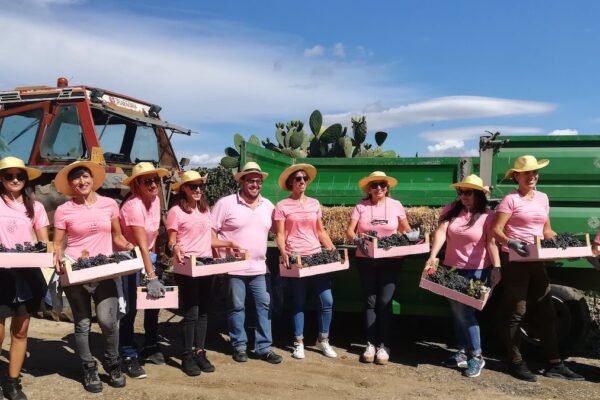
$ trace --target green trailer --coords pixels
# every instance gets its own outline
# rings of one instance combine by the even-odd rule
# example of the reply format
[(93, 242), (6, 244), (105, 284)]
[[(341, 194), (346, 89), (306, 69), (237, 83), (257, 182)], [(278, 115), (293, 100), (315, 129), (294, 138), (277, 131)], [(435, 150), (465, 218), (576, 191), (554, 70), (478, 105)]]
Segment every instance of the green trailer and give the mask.
[[(552, 160), (540, 175), (539, 189), (550, 196), (552, 226), (557, 232), (588, 233), (593, 237), (600, 228), (600, 136), (512, 136), (502, 137), (495, 135), (480, 138), (480, 157), (350, 158), (323, 158), (295, 159), (250, 143), (241, 143), (241, 165), (248, 161), (257, 161), (271, 176), (262, 187), (264, 196), (276, 202), (288, 195), (277, 186), (277, 177), (284, 168), (294, 163), (306, 162), (316, 166), (318, 174), (307, 190), (307, 194), (320, 200), (324, 206), (354, 205), (363, 195), (357, 186), (358, 179), (380, 169), (400, 182), (392, 194), (406, 206), (421, 206), (440, 207), (455, 200), (455, 192), (447, 187), (470, 173), (479, 174), (492, 189), (491, 199), (493, 205), (517, 186), (504, 178), (504, 172), (513, 165), (514, 159), (521, 155), (528, 154)], [(553, 295), (559, 320), (559, 335), (563, 349), (574, 348), (582, 343), (590, 320), (588, 308), (580, 290), (600, 290), (600, 274), (584, 259), (574, 261), (547, 262), (548, 271), (553, 283)], [(399, 267), (398, 287), (394, 300), (394, 312), (400, 315), (423, 316), (441, 316), (449, 314), (447, 302), (442, 298), (419, 288), (418, 281), (427, 255), (407, 257)], [(358, 277), (351, 258), (351, 267), (348, 271), (333, 273), (336, 310), (358, 312), (362, 310), (359, 295)], [(277, 249), (272, 247), (269, 251), (269, 265), (273, 273), (277, 271)], [(501, 293), (500, 287), (496, 292), (496, 301), (486, 308), (487, 313), (497, 313), (496, 303)], [(524, 335), (534, 339), (535, 333), (524, 329)]]

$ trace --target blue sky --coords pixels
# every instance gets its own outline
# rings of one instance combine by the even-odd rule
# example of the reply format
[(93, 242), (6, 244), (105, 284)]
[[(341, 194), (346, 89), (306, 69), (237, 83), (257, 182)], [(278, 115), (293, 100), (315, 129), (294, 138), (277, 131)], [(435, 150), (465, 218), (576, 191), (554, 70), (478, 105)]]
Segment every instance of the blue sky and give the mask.
[(178, 155), (190, 157), (196, 165), (214, 165), (237, 131), (248, 138), (251, 134), (273, 138), (275, 121), (306, 120), (313, 109), (321, 109), (327, 124), (337, 122), (350, 127), (350, 116), (367, 115), (371, 143), (375, 131), (384, 130), (390, 133), (384, 147), (405, 156), (476, 155), (478, 136), (487, 130), (511, 134), (591, 134), (600, 132), (600, 85), (596, 76), (600, 70), (600, 29), (597, 24), (600, 2), (594, 1), (370, 1), (220, 1), (0, 0), (0, 89), (10, 89), (18, 85), (53, 84), (58, 76), (67, 76), (71, 83), (98, 86), (128, 94), (162, 105), (162, 119), (194, 129), (192, 138), (180, 137), (173, 142)]

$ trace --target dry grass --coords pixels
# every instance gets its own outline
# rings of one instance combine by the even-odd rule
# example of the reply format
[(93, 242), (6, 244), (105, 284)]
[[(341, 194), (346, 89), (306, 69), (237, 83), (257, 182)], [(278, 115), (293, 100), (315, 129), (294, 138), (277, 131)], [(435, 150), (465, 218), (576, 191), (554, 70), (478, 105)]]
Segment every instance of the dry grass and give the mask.
[[(349, 222), (353, 207), (335, 206), (337, 207), (322, 207), (323, 211), (323, 222), (326, 230), (334, 243), (335, 244), (348, 244), (345, 233)], [(440, 208), (420, 207), (414, 207), (410, 208), (406, 208), (407, 215), (409, 223), (413, 228), (420, 227), (423, 232), (431, 233), (436, 229), (439, 216)]]

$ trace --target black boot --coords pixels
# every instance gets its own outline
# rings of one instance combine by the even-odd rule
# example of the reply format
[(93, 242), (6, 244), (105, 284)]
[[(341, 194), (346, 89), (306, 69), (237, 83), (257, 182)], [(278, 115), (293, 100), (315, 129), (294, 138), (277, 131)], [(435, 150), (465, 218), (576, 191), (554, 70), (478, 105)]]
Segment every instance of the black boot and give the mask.
[(122, 372), (121, 367), (120, 359), (115, 359), (117, 360), (107, 361), (104, 367), (109, 376), (109, 380), (108, 384), (113, 387), (118, 388), (125, 387), (126, 383), (126, 378), (124, 373)]
[[(2, 389), (4, 393), (4, 397), (9, 400), (27, 400), (26, 396), (22, 390), (22, 386), (20, 382), (20, 378), (14, 378), (6, 377), (4, 382), (2, 384)], [(0, 394), (2, 393), (0, 390)]]
[(202, 371), (207, 373), (214, 372), (215, 368), (213, 364), (207, 359), (206, 352), (205, 350), (200, 350), (195, 353), (196, 356), (196, 360), (198, 365)]
[(193, 352), (189, 352), (182, 355), (182, 371), (189, 376), (196, 376), (200, 375), (202, 371), (199, 366), (197, 362), (196, 358)]
[(93, 393), (98, 393), (102, 391), (102, 383), (100, 379), (98, 374), (97, 363), (94, 361), (87, 363), (83, 363), (83, 384), (86, 391)]

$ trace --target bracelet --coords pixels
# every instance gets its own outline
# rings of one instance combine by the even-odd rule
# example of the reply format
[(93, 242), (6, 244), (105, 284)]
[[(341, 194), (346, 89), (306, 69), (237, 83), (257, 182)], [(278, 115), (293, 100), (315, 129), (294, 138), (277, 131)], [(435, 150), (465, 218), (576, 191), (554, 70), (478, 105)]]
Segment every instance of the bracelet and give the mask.
[(158, 280), (159, 279), (157, 275), (156, 274), (153, 278), (147, 277), (146, 279), (147, 281), (151, 281)]

